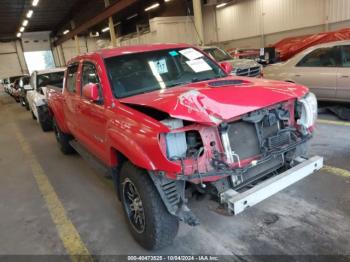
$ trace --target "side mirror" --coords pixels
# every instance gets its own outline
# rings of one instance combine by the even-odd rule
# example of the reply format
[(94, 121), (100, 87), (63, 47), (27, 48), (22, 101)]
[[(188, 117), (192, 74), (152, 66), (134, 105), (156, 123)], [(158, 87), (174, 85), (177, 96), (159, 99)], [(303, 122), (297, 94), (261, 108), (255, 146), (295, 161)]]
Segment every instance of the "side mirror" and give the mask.
[(83, 87), (82, 93), (85, 98), (94, 102), (95, 102), (99, 101), (100, 97), (99, 96), (99, 89), (97, 84), (93, 83), (89, 83), (84, 86)]
[(221, 68), (225, 71), (224, 72), (230, 75), (232, 74), (233, 67), (232, 66), (229, 62), (221, 62), (220, 64)]

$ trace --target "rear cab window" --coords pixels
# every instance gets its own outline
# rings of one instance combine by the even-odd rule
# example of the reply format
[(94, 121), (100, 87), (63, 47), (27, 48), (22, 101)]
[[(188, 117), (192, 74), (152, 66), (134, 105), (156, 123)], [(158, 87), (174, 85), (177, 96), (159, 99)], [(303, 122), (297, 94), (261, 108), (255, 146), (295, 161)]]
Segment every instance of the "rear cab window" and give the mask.
[(70, 93), (76, 93), (77, 75), (78, 75), (79, 63), (74, 63), (70, 65), (67, 68), (66, 86), (66, 90)]

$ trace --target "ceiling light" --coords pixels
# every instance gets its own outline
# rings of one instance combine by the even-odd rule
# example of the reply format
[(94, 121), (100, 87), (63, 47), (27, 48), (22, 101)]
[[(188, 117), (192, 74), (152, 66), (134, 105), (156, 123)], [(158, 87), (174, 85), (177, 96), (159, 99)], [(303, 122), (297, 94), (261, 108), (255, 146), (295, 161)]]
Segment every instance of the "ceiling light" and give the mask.
[(33, 6), (37, 6), (39, 2), (39, 0), (33, 0), (32, 5)]
[(22, 33), (19, 32), (19, 34), (18, 32), (16, 36), (19, 38), (21, 37)]
[(19, 31), (22, 32), (26, 29), (22, 26), (23, 27), (20, 27)]
[(33, 10), (29, 10), (26, 15), (27, 18), (31, 18), (33, 14)]
[(24, 20), (22, 24), (22, 26), (25, 26), (23, 27), (27, 26), (29, 21), (28, 20)]
[(165, 0), (165, 2), (170, 2), (172, 0)]
[(110, 30), (109, 27), (105, 27), (107, 28), (103, 28), (102, 31), (102, 32), (106, 32)]
[(216, 7), (216, 8), (220, 8), (225, 6), (228, 4), (226, 3), (220, 3), (222, 4), (218, 4)]
[(66, 30), (62, 33), (65, 35), (69, 33), (71, 31), (67, 30)]
[(146, 12), (156, 8), (159, 7), (159, 3), (155, 3), (157, 4), (154, 4), (150, 6), (145, 9)]
[(138, 14), (136, 13), (126, 18), (126, 20), (129, 20), (138, 16)]
[(116, 22), (118, 23), (114, 24), (115, 27), (121, 24), (121, 22)]

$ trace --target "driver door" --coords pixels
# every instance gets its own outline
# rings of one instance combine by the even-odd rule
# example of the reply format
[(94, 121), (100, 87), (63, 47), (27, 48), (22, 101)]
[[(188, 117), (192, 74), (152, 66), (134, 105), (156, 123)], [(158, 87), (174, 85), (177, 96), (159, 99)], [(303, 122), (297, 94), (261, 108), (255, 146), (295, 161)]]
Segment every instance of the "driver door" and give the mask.
[[(101, 84), (100, 77), (98, 73), (97, 68), (94, 62), (84, 61), (82, 66), (81, 83), (80, 93), (81, 99), (79, 100), (78, 109), (80, 117), (79, 118), (80, 126), (84, 128), (81, 129), (81, 138), (84, 145), (99, 158), (104, 162), (107, 160), (106, 149), (106, 130), (107, 118), (105, 113), (105, 109), (103, 95), (103, 88)], [(99, 85), (99, 94), (100, 100), (96, 102), (89, 100), (83, 96), (83, 91), (84, 86), (91, 83)]]

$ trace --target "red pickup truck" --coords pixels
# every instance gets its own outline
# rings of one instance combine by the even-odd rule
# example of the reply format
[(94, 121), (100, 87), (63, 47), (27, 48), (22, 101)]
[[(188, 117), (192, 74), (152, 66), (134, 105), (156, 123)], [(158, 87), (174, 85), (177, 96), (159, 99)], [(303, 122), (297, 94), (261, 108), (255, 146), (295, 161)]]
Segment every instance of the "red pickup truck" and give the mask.
[(315, 96), (305, 87), (290, 83), (257, 79), (228, 76), (232, 69), (228, 63), (218, 64), (197, 48), (183, 44), (159, 44), (116, 48), (78, 56), (69, 61), (64, 80), (63, 93), (54, 92), (49, 94), (48, 103), (53, 120), (56, 138), (63, 153), (77, 152), (112, 176), (120, 200), (132, 235), (146, 249), (155, 249), (169, 245), (177, 234), (179, 221), (195, 226), (200, 222), (188, 205), (188, 199), (195, 193), (214, 195), (220, 204), (235, 216), (246, 208), (254, 205), (321, 168), (324, 162), (320, 156), (307, 158), (307, 146), (312, 136), (317, 114), (317, 102)]

